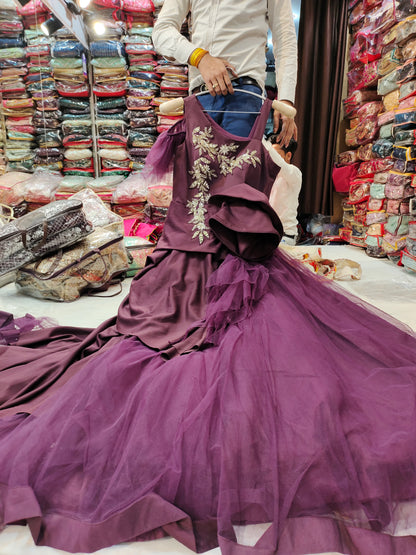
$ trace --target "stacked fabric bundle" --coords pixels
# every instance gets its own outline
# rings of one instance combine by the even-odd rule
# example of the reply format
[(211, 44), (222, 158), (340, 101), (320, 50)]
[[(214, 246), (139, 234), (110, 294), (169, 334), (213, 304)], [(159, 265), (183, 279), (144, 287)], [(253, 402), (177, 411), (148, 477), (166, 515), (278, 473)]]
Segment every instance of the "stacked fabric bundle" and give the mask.
[(33, 169), (48, 169), (52, 171), (59, 171), (63, 168), (62, 143), (60, 128), (60, 117), (57, 92), (51, 64), (51, 47), (54, 39), (45, 36), (40, 27), (25, 30), (25, 37), (27, 44), (26, 50), (28, 61), (28, 74), (26, 78), (27, 88), (33, 98), (36, 110), (34, 116), (33, 121), (37, 144), (36, 152)]
[(46, 21), (49, 17), (49, 9), (43, 4), (42, 0), (31, 0), (22, 7), (18, 9), (18, 13), (22, 16), (24, 28), (31, 30), (37, 30), (42, 23)]
[(112, 195), (112, 211), (124, 218), (128, 219), (133, 218), (138, 222), (142, 222), (145, 217), (145, 209), (147, 201), (147, 182), (142, 172), (132, 172), (129, 177), (117, 185)]
[(24, 199), (29, 212), (33, 211), (55, 200), (55, 193), (57, 190), (62, 179), (61, 172), (42, 168), (39, 168), (34, 171), (29, 180), (25, 182)]
[[(411, 134), (395, 134), (411, 127), (410, 116), (403, 113), (399, 108), (407, 109), (401, 102), (411, 102), (407, 99), (416, 93), (416, 87), (412, 86), (412, 70), (409, 64), (404, 67), (403, 42), (398, 41), (398, 34), (410, 14), (416, 13), (415, 3), (402, 0), (351, 0), (350, 25), (352, 34), (348, 80), (348, 97), (344, 102), (344, 112), (350, 123), (346, 133), (346, 145), (348, 149), (338, 156), (338, 163), (334, 171), (334, 185), (344, 187), (343, 191), (348, 193), (348, 200), (344, 207), (344, 225), (341, 236), (352, 244), (365, 247), (370, 256), (383, 257), (388, 256), (397, 262), (405, 241), (401, 237), (406, 231), (406, 213), (409, 209), (408, 196), (412, 194), (408, 173), (414, 170), (409, 144), (397, 144), (397, 138), (401, 141), (409, 141)], [(409, 22), (415, 19), (410, 17)]]
[(62, 136), (62, 145), (64, 150), (63, 171), (65, 175), (89, 177), (94, 176), (94, 170), (92, 144), (92, 126), (89, 97), (90, 93), (88, 80), (86, 56), (84, 48), (67, 29), (63, 29), (57, 32), (57, 39), (52, 49), (52, 66), (57, 90), (59, 94), (58, 102), (60, 118), (61, 118), (60, 132)]
[(6, 134), (3, 128), (4, 127), (0, 127), (0, 175), (4, 174), (6, 170), (7, 164), (7, 160), (5, 154), (5, 148)]
[[(413, 141), (414, 115), (411, 107), (414, 103), (414, 87), (411, 63), (406, 62), (407, 55), (406, 48), (402, 48), (412, 33), (405, 31), (415, 18), (411, 17), (403, 20), (391, 27), (381, 40), (385, 53), (379, 63), (378, 71), (380, 76), (377, 89), (383, 100), (383, 110), (378, 119), (380, 127), (379, 139), (374, 143), (373, 150), (375, 156), (390, 155), (393, 163), (393, 168), (376, 175), (370, 191), (370, 203), (374, 208), (368, 215), (369, 225), (366, 241), (368, 255), (381, 257), (387, 256), (396, 263), (400, 263), (401, 253), (405, 246), (408, 230), (410, 198), (415, 194), (411, 184), (416, 160), (412, 160), (411, 146)], [(395, 18), (400, 19), (409, 13), (410, 6), (402, 2), (400, 7), (396, 3)]]
[(129, 62), (130, 76), (128, 81), (127, 110), (130, 126), (128, 145), (131, 162), (130, 166), (133, 171), (141, 171), (146, 157), (157, 136), (157, 120), (152, 102), (159, 93), (160, 75), (154, 70), (157, 64), (156, 55), (151, 38), (153, 27), (153, 13), (154, 7), (152, 2), (148, 0), (131, 0), (123, 3), (123, 11), (128, 34), (124, 39), (125, 47)]
[(416, 182), (416, 45), (416, 16), (409, 16), (395, 26), (395, 43), (400, 50), (401, 58), (401, 64), (395, 71), (398, 87), (398, 106), (394, 111), (394, 120), (392, 125), (393, 145), (392, 156), (395, 161), (395, 172), (391, 172), (386, 189), (387, 206), (386, 210), (388, 217), (383, 242), (383, 248), (390, 259), (412, 271), (416, 271), (416, 252), (414, 234), (414, 220), (416, 204), (415, 192)]
[(14, 3), (7, 0), (0, 6), (0, 83), (2, 99), (2, 112), (5, 117), (6, 133), (5, 152), (11, 169), (31, 171), (33, 164), (35, 140), (33, 125), (34, 103), (26, 89), (23, 78), (28, 74), (26, 53), (24, 46), (22, 17), (17, 12)]
[[(158, 55), (156, 71), (160, 74), (161, 78), (160, 96), (154, 99), (152, 103), (156, 108), (158, 123), (157, 127), (158, 133), (168, 130), (171, 126), (183, 117), (183, 114), (169, 115), (161, 115), (159, 111), (159, 107), (161, 103), (172, 98), (181, 97), (186, 97), (188, 94), (188, 69), (187, 65), (183, 65), (172, 62)], [(189, 37), (188, 21), (187, 18), (183, 23), (181, 30), (182, 35)], [(155, 4), (155, 21), (163, 4), (163, 0), (158, 0)]]
[(125, 101), (128, 73), (127, 63), (123, 43), (117, 40), (110, 39), (91, 42), (91, 52), (94, 77), (94, 84), (93, 91), (96, 98), (96, 111), (97, 143), (100, 162), (100, 171), (102, 176), (127, 176), (130, 171), (129, 167), (130, 161), (127, 150), (127, 124), (124, 113), (126, 105)]

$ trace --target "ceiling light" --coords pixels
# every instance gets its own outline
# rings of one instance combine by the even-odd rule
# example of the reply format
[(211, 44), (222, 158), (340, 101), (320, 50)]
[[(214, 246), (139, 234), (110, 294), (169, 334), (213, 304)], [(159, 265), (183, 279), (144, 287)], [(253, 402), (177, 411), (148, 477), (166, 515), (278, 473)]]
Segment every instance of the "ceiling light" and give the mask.
[(41, 29), (45, 35), (49, 36), (51, 35), (63, 27), (63, 23), (54, 15), (53, 14), (50, 18), (41, 24)]
[(106, 27), (104, 23), (101, 21), (95, 21), (93, 24), (93, 30), (96, 35), (104, 35), (106, 31)]
[(92, 0), (78, 0), (78, 4), (81, 9), (86, 9), (89, 5), (91, 1)]

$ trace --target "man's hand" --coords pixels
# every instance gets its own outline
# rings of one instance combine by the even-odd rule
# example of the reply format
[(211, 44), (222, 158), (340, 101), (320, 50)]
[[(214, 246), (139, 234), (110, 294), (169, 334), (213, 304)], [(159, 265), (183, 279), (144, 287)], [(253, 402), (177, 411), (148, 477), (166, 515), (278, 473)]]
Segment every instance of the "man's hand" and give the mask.
[(228, 62), (220, 58), (213, 57), (208, 53), (203, 56), (198, 65), (198, 68), (203, 78), (208, 90), (212, 96), (221, 95), (233, 94), (234, 91), (232, 85), (230, 77), (230, 73), (235, 77), (239, 77), (234, 67)]
[[(281, 112), (274, 111), (274, 124), (273, 131), (277, 133), (279, 127), (280, 119), (282, 122), (282, 128), (277, 138), (277, 144), (287, 147), (292, 137), (297, 141), (297, 137), (298, 131), (294, 119), (288, 117), (280, 113)], [(293, 104), (289, 101), (284, 100), (281, 102), (284, 102), (293, 107)]]

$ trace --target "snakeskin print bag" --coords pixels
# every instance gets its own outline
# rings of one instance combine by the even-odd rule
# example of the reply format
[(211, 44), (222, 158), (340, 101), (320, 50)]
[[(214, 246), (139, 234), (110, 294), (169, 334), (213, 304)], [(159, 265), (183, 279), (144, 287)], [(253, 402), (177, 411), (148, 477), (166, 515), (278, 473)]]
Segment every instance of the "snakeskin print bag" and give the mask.
[(82, 202), (78, 200), (68, 199), (50, 203), (8, 223), (0, 227), (0, 276), (16, 269), (49, 253), (76, 242), (88, 235), (93, 229), (92, 225), (88, 222), (82, 208)]
[(123, 241), (123, 236), (111, 228), (98, 228), (86, 238), (74, 245), (61, 250), (42, 259), (24, 266), (17, 271), (16, 284), (20, 291), (30, 296), (57, 301), (71, 302), (79, 298), (82, 293), (90, 293), (106, 290), (110, 285), (119, 283), (125, 276), (129, 266), (128, 254)]

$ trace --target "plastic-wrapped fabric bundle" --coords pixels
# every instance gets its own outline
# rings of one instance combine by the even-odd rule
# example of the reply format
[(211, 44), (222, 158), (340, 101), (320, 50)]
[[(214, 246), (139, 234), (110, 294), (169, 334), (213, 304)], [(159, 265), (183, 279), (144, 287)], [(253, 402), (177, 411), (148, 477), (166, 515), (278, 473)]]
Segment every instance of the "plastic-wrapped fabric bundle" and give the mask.
[(147, 199), (148, 184), (144, 176), (139, 172), (132, 172), (129, 177), (117, 185), (112, 197), (112, 202), (115, 204), (119, 204), (142, 203), (143, 210)]
[(90, 44), (91, 57), (96, 58), (103, 58), (114, 57), (119, 58), (124, 56), (125, 54), (124, 48), (121, 42), (117, 41), (107, 40), (100, 41), (95, 41)]
[(74, 57), (75, 58), (69, 57), (65, 58), (51, 58), (51, 67), (54, 69), (75, 69), (83, 67), (83, 62), (82, 58)]
[(2, 99), (2, 112), (5, 117), (6, 137), (4, 154), (7, 158), (9, 171), (33, 171), (36, 156), (32, 151), (36, 146), (36, 131), (32, 117), (35, 111), (35, 101), (29, 96), (28, 87), (32, 84), (43, 79), (39, 71), (30, 71), (25, 45), (23, 38), (23, 26), (22, 17), (17, 12), (16, 7), (9, 4), (5, 0), (0, 7), (0, 88)]
[[(56, 87), (59, 94), (59, 107), (62, 112), (62, 143), (64, 147), (64, 165), (63, 171), (66, 176), (74, 171), (79, 172), (87, 177), (93, 172), (92, 143), (92, 124), (90, 114), (90, 90), (88, 82), (86, 60), (83, 46), (70, 35), (68, 29), (60, 34), (52, 49), (53, 58), (51, 62), (56, 82)], [(79, 176), (76, 172), (75, 177)]]
[(113, 193), (118, 185), (124, 180), (123, 176), (116, 175), (114, 176), (104, 176), (88, 180), (87, 187), (97, 193), (104, 192), (109, 192)]
[(114, 133), (103, 135), (99, 137), (97, 142), (99, 148), (112, 148), (127, 147), (127, 137)]
[(51, 49), (51, 53), (52, 57), (57, 58), (63, 57), (70, 58), (75, 58), (80, 57), (85, 54), (85, 50), (82, 44), (76, 41), (72, 40), (61, 40), (63, 41), (58, 41), (53, 45)]
[(25, 184), (25, 201), (31, 203), (36, 203), (45, 204), (54, 200), (54, 193), (59, 186), (62, 177), (60, 173), (44, 170), (37, 170), (29, 180)]
[[(125, 98), (127, 87), (126, 82), (128, 75), (124, 44), (120, 41), (115, 39), (108, 40), (94, 40), (91, 44), (91, 50), (94, 81), (93, 92), (96, 97), (96, 125), (98, 136), (98, 148), (102, 151), (118, 150), (125, 147), (127, 127), (123, 117), (126, 107)], [(129, 159), (124, 149), (124, 154), (117, 160), (104, 156), (100, 156), (101, 176), (112, 170), (119, 171), (122, 178), (128, 170)], [(104, 160), (112, 160), (111, 164), (104, 164)]]

